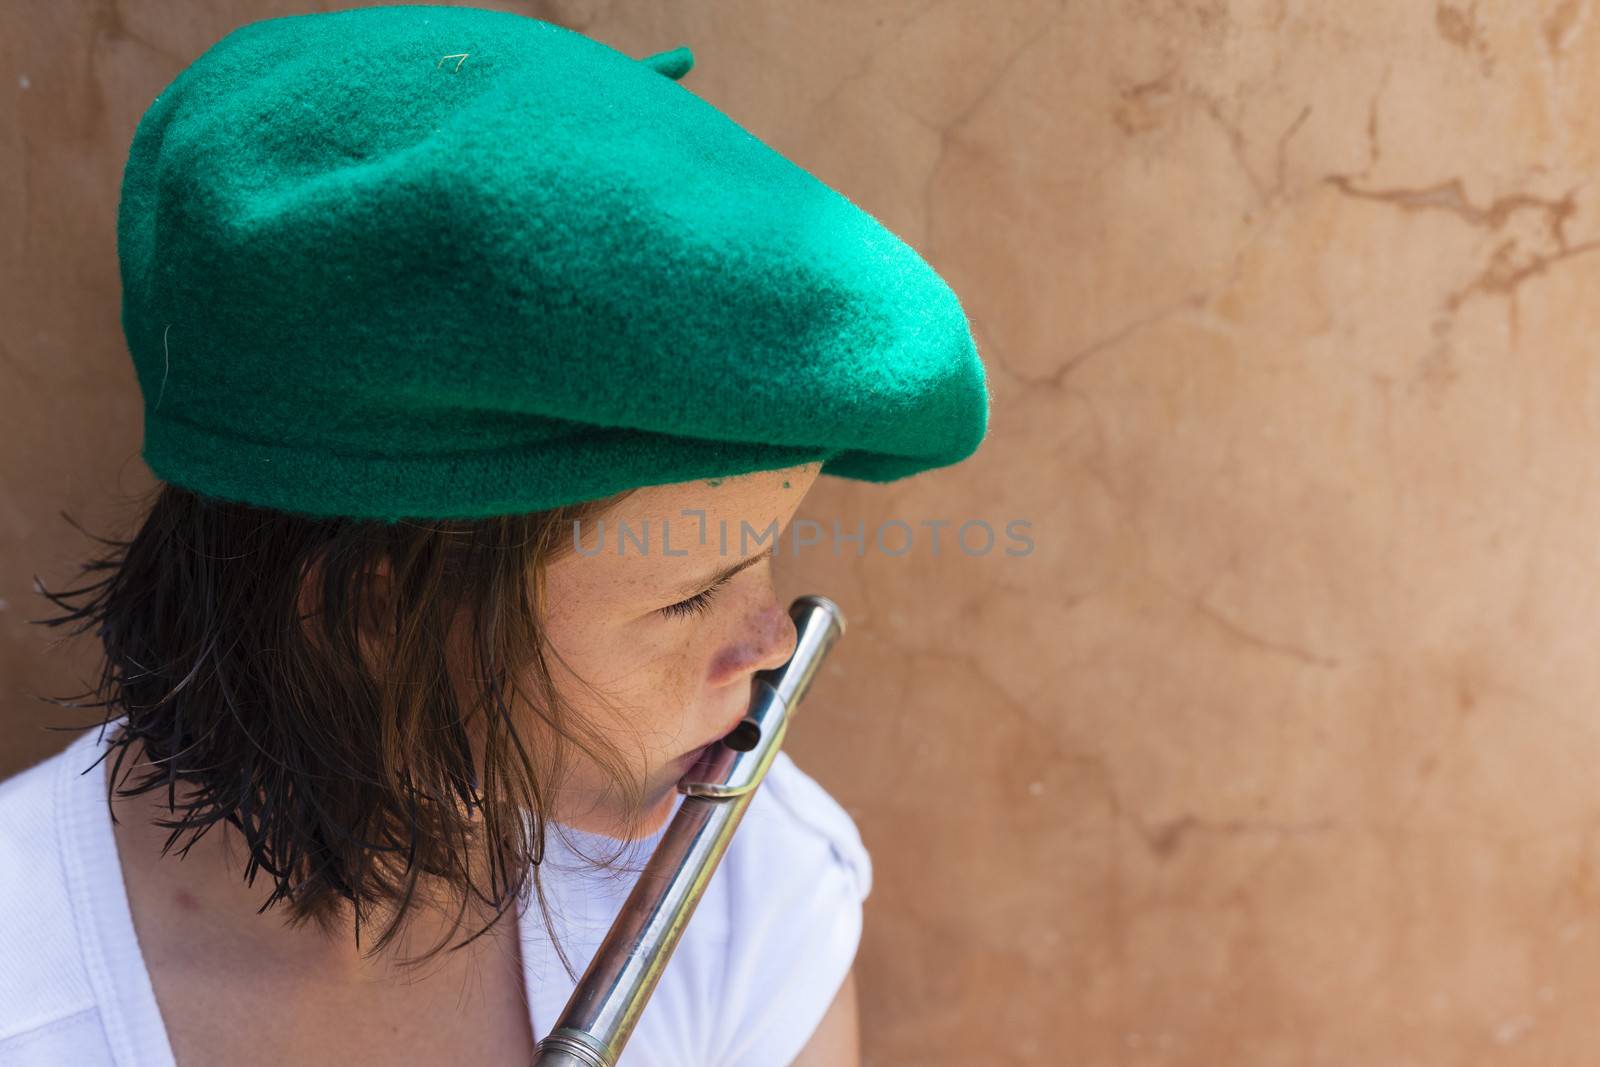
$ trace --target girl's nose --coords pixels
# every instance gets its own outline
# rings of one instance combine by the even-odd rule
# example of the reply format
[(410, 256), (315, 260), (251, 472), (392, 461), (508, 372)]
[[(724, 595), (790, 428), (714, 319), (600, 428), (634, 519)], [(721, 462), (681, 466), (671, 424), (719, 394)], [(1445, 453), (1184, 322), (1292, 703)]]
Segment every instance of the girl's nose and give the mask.
[(756, 614), (745, 618), (740, 629), (718, 653), (712, 666), (712, 685), (725, 685), (745, 681), (756, 672), (781, 666), (793, 653), (798, 637), (796, 627), (786, 611), (774, 600)]
[(787, 610), (774, 599), (762, 614), (762, 631), (764, 638), (760, 646), (761, 655), (754, 669), (759, 670), (774, 669), (783, 665), (792, 655), (797, 643), (797, 630)]

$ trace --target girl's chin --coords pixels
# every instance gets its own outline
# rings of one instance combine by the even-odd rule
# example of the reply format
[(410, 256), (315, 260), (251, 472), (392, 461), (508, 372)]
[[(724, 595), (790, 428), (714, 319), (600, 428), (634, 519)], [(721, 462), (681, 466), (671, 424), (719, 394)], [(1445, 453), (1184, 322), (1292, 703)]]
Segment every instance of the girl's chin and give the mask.
[(674, 795), (674, 791), (668, 791), (651, 807), (644, 814), (641, 820), (638, 833), (642, 837), (652, 836), (664, 828), (672, 813), (672, 806)]
[[(676, 790), (676, 780), (659, 788), (645, 799), (645, 805), (628, 840), (635, 840), (652, 836), (664, 828), (673, 813)], [(607, 835), (620, 838), (624, 836), (625, 830), (614, 829)], [(614, 826), (621, 827), (620, 820)]]
[(582, 817), (565, 818), (560, 821), (584, 831), (618, 839), (637, 839), (651, 836), (664, 828), (673, 813), (679, 779), (675, 778), (659, 785), (644, 797), (644, 805), (632, 834), (627, 834), (626, 821), (612, 812), (590, 809)]

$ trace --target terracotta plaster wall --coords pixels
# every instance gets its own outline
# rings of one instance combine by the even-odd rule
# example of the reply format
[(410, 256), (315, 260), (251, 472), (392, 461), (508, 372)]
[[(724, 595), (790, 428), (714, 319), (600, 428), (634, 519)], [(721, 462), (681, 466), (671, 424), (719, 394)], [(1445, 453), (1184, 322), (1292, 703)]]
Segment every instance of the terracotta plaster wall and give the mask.
[[(968, 463), (888, 486), (821, 482), (801, 514), (824, 525), (1027, 520), (1030, 554), (931, 552), (802, 555), (780, 567), (780, 593), (827, 592), (851, 623), (791, 735), (789, 750), (853, 812), (877, 864), (859, 965), (867, 1065), (1593, 1064), (1600, 1025), (1600, 788), (1596, 788), (1600, 510), (1600, 217), (1600, 17), (1589, 0), (1304, 3), (1238, 0), (768, 3), (495, 5), (562, 22), (638, 57), (687, 42), (698, 62), (683, 83), (875, 214), (944, 272), (969, 310), (994, 391), (992, 437)], [(252, 3), (52, 2), (0, 6), (0, 346), (4, 440), (0, 772), (59, 746), (30, 692), (73, 693), (95, 667), (90, 648), (45, 648), (33, 575), (59, 586), (92, 546), (56, 513), (113, 531), (144, 488), (138, 398), (118, 330), (114, 216), (120, 168), (138, 114), (182, 66), (235, 25), (316, 5)]]

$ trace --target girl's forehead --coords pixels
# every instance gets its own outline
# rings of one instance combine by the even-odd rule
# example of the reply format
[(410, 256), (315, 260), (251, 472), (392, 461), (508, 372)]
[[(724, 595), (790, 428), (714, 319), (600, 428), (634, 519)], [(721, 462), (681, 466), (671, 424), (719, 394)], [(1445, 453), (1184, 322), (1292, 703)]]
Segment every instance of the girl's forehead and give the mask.
[(820, 472), (820, 465), (813, 463), (789, 468), (645, 487), (637, 490), (613, 509), (618, 517), (662, 519), (678, 516), (686, 510), (737, 518), (740, 514), (782, 510), (796, 505), (814, 483)]
[(771, 549), (819, 474), (816, 463), (806, 467), (642, 488), (605, 512), (566, 531), (574, 549), (550, 568), (564, 582), (593, 594), (659, 599), (676, 595), (686, 586)]

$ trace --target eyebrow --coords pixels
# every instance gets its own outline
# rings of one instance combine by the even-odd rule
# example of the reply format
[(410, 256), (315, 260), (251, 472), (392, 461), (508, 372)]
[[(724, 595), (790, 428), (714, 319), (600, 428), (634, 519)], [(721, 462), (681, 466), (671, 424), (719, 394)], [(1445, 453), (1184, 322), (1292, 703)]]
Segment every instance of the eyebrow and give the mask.
[(725, 581), (744, 570), (773, 555), (776, 548), (776, 541), (761, 553), (719, 570), (707, 577), (679, 588), (678, 595), (685, 598), (693, 596)]

